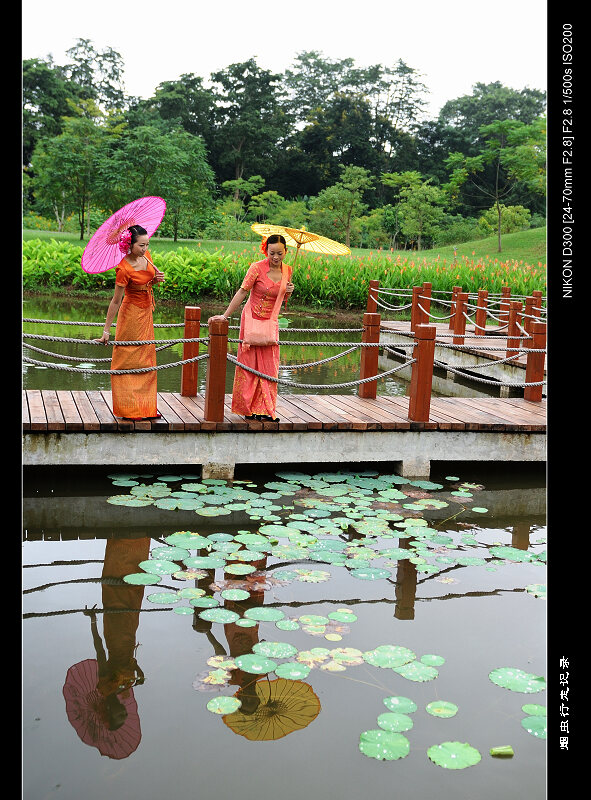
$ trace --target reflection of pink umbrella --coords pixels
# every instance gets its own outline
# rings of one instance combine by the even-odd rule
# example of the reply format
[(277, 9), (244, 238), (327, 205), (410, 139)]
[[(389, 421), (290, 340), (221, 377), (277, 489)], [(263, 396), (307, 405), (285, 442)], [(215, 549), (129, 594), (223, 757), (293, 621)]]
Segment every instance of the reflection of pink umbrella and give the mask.
[(112, 729), (118, 723), (109, 717), (106, 698), (101, 694), (97, 687), (99, 679), (97, 660), (87, 659), (69, 667), (63, 689), (68, 719), (84, 743), (98, 748), (100, 753), (114, 759), (124, 759), (136, 750), (142, 737), (137, 706), (131, 687), (117, 696), (119, 721), (124, 720), (120, 726)]
[(81, 264), (84, 271), (88, 273), (101, 273), (115, 267), (121, 261), (122, 253), (119, 247), (120, 237), (125, 230), (133, 225), (141, 225), (147, 232), (150, 237), (158, 227), (164, 215), (166, 208), (166, 202), (162, 198), (155, 196), (147, 196), (135, 200), (121, 208), (105, 221), (97, 230), (88, 243), (82, 255)]

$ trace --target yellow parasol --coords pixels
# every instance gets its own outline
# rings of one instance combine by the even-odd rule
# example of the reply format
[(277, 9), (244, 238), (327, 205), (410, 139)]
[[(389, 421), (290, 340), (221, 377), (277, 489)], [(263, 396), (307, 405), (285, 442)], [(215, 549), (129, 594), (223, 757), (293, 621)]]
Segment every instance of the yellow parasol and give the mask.
[(304, 228), (299, 229), (288, 227), (259, 223), (255, 223), (250, 226), (252, 230), (263, 237), (267, 237), (273, 234), (278, 234), (283, 235), (288, 246), (296, 247), (296, 254), (294, 258), (294, 264), (300, 249), (308, 251), (332, 255), (346, 255), (350, 254), (350, 248), (343, 244), (331, 239), (309, 231)]
[[(260, 702), (252, 713), (247, 713), (241, 708), (230, 714), (223, 716), (224, 723), (236, 733), (252, 741), (264, 741), (280, 739), (294, 731), (307, 727), (317, 716), (321, 708), (320, 701), (309, 684), (299, 681), (279, 678), (271, 681), (264, 679), (254, 683), (254, 689)], [(238, 690), (235, 696), (239, 698), (242, 690)]]

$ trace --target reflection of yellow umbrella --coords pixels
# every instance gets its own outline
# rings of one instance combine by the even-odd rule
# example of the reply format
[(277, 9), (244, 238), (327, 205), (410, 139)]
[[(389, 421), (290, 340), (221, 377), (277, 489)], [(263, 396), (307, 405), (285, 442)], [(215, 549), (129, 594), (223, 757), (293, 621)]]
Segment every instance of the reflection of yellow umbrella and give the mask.
[[(305, 728), (316, 718), (321, 708), (319, 699), (308, 683), (280, 678), (270, 681), (265, 679), (255, 682), (254, 689), (260, 702), (253, 713), (245, 713), (244, 707), (223, 717), (224, 723), (236, 733), (250, 740), (257, 741), (275, 740), (283, 737), (296, 730)], [(239, 690), (235, 696), (239, 698), (243, 690)]]
[(296, 255), (294, 258), (294, 264), (300, 249), (308, 251), (332, 255), (345, 255), (350, 254), (350, 248), (336, 241), (320, 235), (308, 231), (304, 228), (300, 229), (275, 225), (255, 223), (251, 225), (251, 229), (263, 237), (267, 237), (273, 234), (279, 234), (283, 235), (288, 246), (296, 247)]

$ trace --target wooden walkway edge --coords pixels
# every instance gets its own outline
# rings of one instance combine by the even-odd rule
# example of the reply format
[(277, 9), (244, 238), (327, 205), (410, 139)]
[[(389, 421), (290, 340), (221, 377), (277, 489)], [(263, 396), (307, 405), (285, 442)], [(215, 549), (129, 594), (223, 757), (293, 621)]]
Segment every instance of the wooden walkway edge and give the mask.
[(546, 401), (535, 403), (519, 398), (465, 398), (445, 397), (431, 398), (429, 422), (411, 422), (408, 418), (409, 398), (404, 396), (378, 396), (375, 400), (361, 398), (356, 395), (319, 395), (279, 394), (277, 406), (278, 422), (250, 422), (231, 412), (231, 395), (225, 395), (223, 422), (211, 422), (204, 419), (204, 396), (184, 397), (177, 393), (158, 393), (158, 408), (162, 418), (149, 421), (131, 421), (117, 418), (112, 414), (111, 391), (23, 390), (22, 425), (24, 433), (61, 432), (65, 433), (138, 432), (202, 432), (225, 431), (251, 433), (261, 431), (399, 431), (418, 430), (546, 433)]

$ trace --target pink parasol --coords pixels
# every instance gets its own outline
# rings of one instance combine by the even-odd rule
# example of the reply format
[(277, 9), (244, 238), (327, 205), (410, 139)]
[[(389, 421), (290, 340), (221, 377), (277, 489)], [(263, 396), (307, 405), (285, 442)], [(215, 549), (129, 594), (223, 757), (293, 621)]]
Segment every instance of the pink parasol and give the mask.
[(113, 268), (121, 261), (123, 255), (119, 247), (120, 237), (123, 232), (132, 225), (141, 225), (150, 236), (156, 231), (164, 215), (166, 208), (166, 203), (163, 198), (156, 196), (147, 196), (135, 200), (121, 208), (105, 221), (97, 230), (88, 243), (82, 255), (81, 264), (82, 268), (85, 272), (94, 274), (103, 272)]
[(125, 689), (117, 697), (124, 709), (122, 713), (126, 720), (118, 727), (110, 726), (104, 697), (97, 688), (99, 680), (97, 659), (87, 659), (70, 667), (67, 673), (63, 689), (68, 719), (84, 743), (98, 748), (100, 753), (114, 759), (124, 759), (137, 749), (141, 738), (141, 731), (137, 705), (132, 688)]

